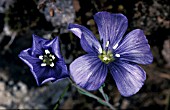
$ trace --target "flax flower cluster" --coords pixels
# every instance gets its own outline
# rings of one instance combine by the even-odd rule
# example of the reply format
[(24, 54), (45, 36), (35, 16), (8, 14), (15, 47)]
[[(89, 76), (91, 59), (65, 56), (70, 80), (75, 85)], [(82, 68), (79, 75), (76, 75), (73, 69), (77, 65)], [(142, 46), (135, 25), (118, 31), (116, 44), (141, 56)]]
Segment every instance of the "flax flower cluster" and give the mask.
[(68, 72), (63, 58), (61, 55), (59, 47), (58, 37), (52, 40), (47, 40), (39, 37), (33, 34), (33, 43), (32, 47), (22, 51), (19, 56), (30, 68), (36, 80), (38, 85), (40, 85), (46, 82), (59, 80), (66, 77), (70, 77), (80, 87), (90, 91), (99, 89), (105, 81), (108, 72), (110, 72), (122, 96), (130, 96), (134, 94), (139, 91), (143, 84), (146, 78), (146, 74), (144, 70), (136, 64), (149, 64), (152, 62), (153, 58), (148, 42), (145, 36), (143, 31), (139, 29), (135, 29), (124, 36), (128, 26), (128, 20), (124, 15), (120, 14), (113, 14), (106, 12), (99, 12), (94, 15), (94, 19), (97, 25), (100, 37), (100, 41), (98, 41), (94, 34), (89, 30), (85, 27), (77, 24), (69, 24), (68, 29), (80, 38), (81, 47), (88, 53), (76, 59), (70, 64), (69, 69), (70, 71)]

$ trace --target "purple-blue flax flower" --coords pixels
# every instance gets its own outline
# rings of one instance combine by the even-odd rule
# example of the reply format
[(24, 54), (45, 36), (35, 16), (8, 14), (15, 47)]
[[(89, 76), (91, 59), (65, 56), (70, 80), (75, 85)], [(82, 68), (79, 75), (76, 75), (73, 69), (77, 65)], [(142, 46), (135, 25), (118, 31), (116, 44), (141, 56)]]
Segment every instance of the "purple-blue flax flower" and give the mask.
[(97, 90), (104, 82), (106, 78), (109, 69), (112, 76), (115, 81), (119, 91), (120, 91), (121, 95), (126, 96), (130, 96), (134, 94), (139, 91), (143, 84), (146, 78), (146, 74), (144, 70), (136, 64), (148, 64), (152, 63), (153, 59), (152, 53), (151, 53), (149, 44), (142, 30), (136, 29), (132, 31), (124, 37), (123, 36), (126, 30), (128, 25), (128, 21), (126, 17), (122, 14), (112, 14), (108, 12), (99, 12), (94, 15), (94, 19), (97, 25), (100, 37), (101, 45), (92, 32), (85, 27), (77, 24), (69, 24), (68, 29), (80, 38), (81, 47), (88, 53), (76, 59), (71, 63), (69, 68), (71, 77), (75, 82), (79, 86), (87, 90)]
[(29, 49), (24, 50), (19, 54), (19, 58), (22, 60), (29, 66), (32, 73), (35, 79), (36, 79), (37, 85), (41, 86), (40, 85), (45, 83), (49, 81), (53, 81), (52, 82), (60, 80), (69, 76), (68, 73), (66, 65), (62, 56), (60, 52), (59, 43), (59, 39), (60, 38), (56, 37), (52, 40), (49, 40), (33, 35), (33, 41), (32, 48), (27, 48)]

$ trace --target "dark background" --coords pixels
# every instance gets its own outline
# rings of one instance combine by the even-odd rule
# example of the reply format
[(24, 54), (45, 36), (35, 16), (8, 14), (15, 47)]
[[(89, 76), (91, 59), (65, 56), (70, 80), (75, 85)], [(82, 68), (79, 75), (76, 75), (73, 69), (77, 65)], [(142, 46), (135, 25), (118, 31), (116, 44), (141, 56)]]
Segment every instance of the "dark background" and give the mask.
[[(63, 90), (68, 83), (66, 79), (61, 84), (49, 83), (38, 87), (33, 76), (30, 71), (27, 65), (22, 62), (18, 57), (18, 54), (24, 49), (31, 47), (32, 43), (32, 33), (45, 38), (59, 36), (63, 55), (68, 66), (75, 58), (84, 54), (85, 53), (80, 46), (79, 39), (67, 30), (68, 23), (77, 23), (83, 25), (92, 30), (95, 35), (98, 36), (98, 32), (92, 16), (97, 12), (102, 11), (106, 11), (114, 13), (123, 13), (128, 19), (128, 28), (127, 33), (137, 28), (143, 29), (151, 48), (154, 58), (153, 64), (147, 65), (141, 65), (147, 73), (147, 79), (141, 90), (136, 94), (127, 98), (121, 96), (112, 78), (108, 75), (104, 89), (109, 96), (110, 103), (119, 109), (127, 109), (152, 110), (150, 109), (159, 110), (168, 110), (170, 107), (170, 14), (169, 0), (0, 0), (0, 101), (0, 108), (18, 108), (22, 109), (25, 108), (30, 109), (53, 108)], [(105, 107), (93, 99), (80, 94), (76, 91), (74, 87), (70, 87), (64, 98), (61, 100), (59, 108), (62, 109), (108, 109)], [(97, 90), (94, 94), (101, 96)], [(54, 9), (54, 16), (51, 15)]]

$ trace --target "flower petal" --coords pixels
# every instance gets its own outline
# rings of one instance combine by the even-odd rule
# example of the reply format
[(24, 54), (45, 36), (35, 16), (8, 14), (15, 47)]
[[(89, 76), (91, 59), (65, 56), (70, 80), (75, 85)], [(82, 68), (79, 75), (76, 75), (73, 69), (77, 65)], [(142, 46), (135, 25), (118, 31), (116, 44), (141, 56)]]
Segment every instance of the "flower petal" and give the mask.
[(123, 36), (126, 30), (128, 25), (128, 21), (126, 17), (122, 14), (112, 14), (108, 12), (99, 12), (94, 15), (94, 19), (97, 24), (100, 36), (101, 41), (103, 41), (103, 48), (105, 49), (107, 42), (108, 41), (109, 41), (111, 48), (119, 43)]
[(39, 65), (40, 60), (38, 58), (31, 56), (32, 51), (31, 48), (28, 48), (28, 49), (21, 51), (22, 52), (18, 55), (20, 59), (26, 63), (30, 68), (30, 69), (33, 74), (34, 78), (35, 78), (38, 85), (40, 85), (40, 83), (37, 78), (37, 76), (35, 72), (33, 70), (34, 67), (39, 67), (40, 63)]
[(141, 64), (148, 64), (152, 63), (153, 59), (152, 52), (151, 54), (150, 47), (147, 40), (145, 35), (144, 34), (142, 30), (138, 29), (131, 31), (130, 33), (126, 35), (124, 39), (121, 41), (118, 47), (115, 52), (116, 53), (120, 54), (120, 60), (124, 60), (133, 62)]
[(45, 43), (44, 46), (46, 48), (52, 47), (51, 48), (52, 52), (59, 58), (62, 58), (60, 51), (59, 40), (58, 36), (57, 36), (52, 40), (50, 41)]
[(42, 54), (43, 50), (42, 52), (42, 47), (47, 41), (48, 43), (48, 40), (40, 37), (36, 35), (33, 34), (32, 36), (33, 38), (32, 53), (31, 54), (33, 55), (38, 54)]
[(32, 73), (36, 74), (37, 78), (36, 78), (38, 86), (39, 85), (41, 85), (49, 81), (53, 81), (52, 82), (60, 80), (64, 78), (68, 77), (68, 75), (66, 65), (59, 65), (62, 64), (57, 62), (55, 66), (55, 67), (52, 68), (47, 66), (48, 67), (40, 67), (39, 65), (35, 66), (35, 64), (33, 69), (32, 71), (31, 69)]
[(53, 69), (54, 72), (56, 76), (55, 78), (57, 79), (66, 78), (64, 77), (69, 77), (69, 76), (66, 64), (65, 65), (64, 59), (60, 59), (56, 62), (55, 69)]
[(111, 73), (115, 81), (119, 91), (120, 91), (121, 95), (126, 96), (130, 96), (134, 94), (139, 91), (139, 90), (142, 86), (143, 85), (146, 78), (146, 74), (144, 70), (140, 67), (138, 65), (126, 63), (125, 62), (119, 61), (120, 62), (115, 62), (110, 64), (109, 67)]
[(87, 54), (85, 55), (84, 55), (78, 58), (71, 63), (70, 68), (70, 73), (72, 78), (75, 82), (76, 84), (85, 89), (90, 90), (97, 90), (104, 82), (108, 71), (107, 66), (102, 63), (97, 56), (95, 56), (91, 54)]
[(74, 33), (74, 34), (80, 38), (81, 45), (84, 50), (89, 53), (95, 53), (95, 52), (99, 53), (101, 51), (99, 51), (101, 48), (101, 46), (97, 39), (91, 31), (85, 27), (77, 24), (69, 24), (68, 29)]

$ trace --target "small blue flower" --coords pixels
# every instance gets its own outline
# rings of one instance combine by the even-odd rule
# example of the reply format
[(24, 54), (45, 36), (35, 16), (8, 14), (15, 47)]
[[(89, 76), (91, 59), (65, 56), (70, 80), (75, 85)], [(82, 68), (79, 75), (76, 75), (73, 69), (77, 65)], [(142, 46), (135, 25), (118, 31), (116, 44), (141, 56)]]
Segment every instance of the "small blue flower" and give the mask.
[(30, 69), (34, 76), (38, 85), (40, 85), (49, 81), (54, 81), (59, 80), (63, 78), (68, 77), (68, 74), (66, 65), (61, 55), (59, 47), (59, 42), (58, 37), (57, 37), (50, 41), (51, 40), (44, 39), (39, 37), (35, 35), (33, 35), (33, 43), (32, 48), (27, 48), (29, 49), (24, 50), (19, 54), (19, 58), (25, 62), (30, 68)]
[(80, 38), (81, 47), (88, 53), (82, 56), (81, 56), (73, 61), (70, 65), (70, 73), (72, 78), (76, 84), (85, 89), (90, 90), (97, 90), (104, 82), (106, 78), (109, 69), (112, 76), (115, 81), (119, 91), (120, 91), (121, 95), (126, 96), (130, 96), (134, 94), (139, 91), (143, 84), (146, 78), (146, 74), (144, 70), (136, 64), (149, 64), (152, 62), (153, 58), (148, 42), (142, 30), (136, 29), (132, 31), (124, 37), (123, 36), (127, 28), (128, 24), (128, 20), (124, 15), (120, 14), (111, 14), (107, 12), (99, 12), (94, 15), (94, 19), (98, 27), (100, 37), (101, 45), (92, 32), (83, 26), (76, 24), (69, 24), (69, 30), (73, 32), (77, 36)]

